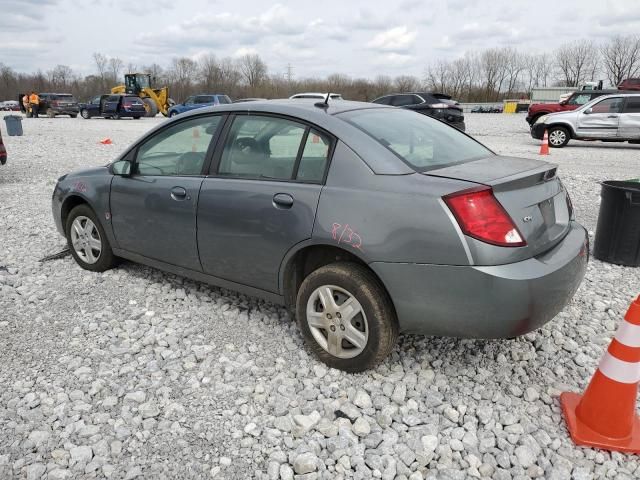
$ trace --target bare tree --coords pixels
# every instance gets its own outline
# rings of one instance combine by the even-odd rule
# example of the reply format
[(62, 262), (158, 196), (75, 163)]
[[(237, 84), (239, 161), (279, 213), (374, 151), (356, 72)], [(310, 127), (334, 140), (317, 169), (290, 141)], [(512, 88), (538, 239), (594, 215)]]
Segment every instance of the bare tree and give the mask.
[(584, 81), (593, 79), (598, 67), (598, 49), (593, 41), (574, 41), (560, 46), (555, 52), (555, 62), (562, 76), (563, 83), (569, 87), (577, 87)]
[(49, 81), (55, 86), (61, 88), (66, 89), (72, 81), (73, 77), (73, 70), (69, 66), (63, 65), (57, 65), (54, 69), (48, 72)]
[(111, 83), (115, 84), (116, 83), (120, 83), (118, 80), (121, 72), (124, 66), (124, 64), (122, 60), (116, 57), (110, 57), (108, 63), (109, 79)]
[(103, 91), (106, 87), (106, 78), (108, 70), (108, 60), (106, 56), (98, 52), (93, 53), (93, 58), (97, 68), (100, 80), (100, 86)]
[(640, 70), (640, 36), (623, 36), (617, 35), (601, 47), (601, 53), (605, 71), (610, 82), (614, 85), (620, 84), (624, 79), (636, 76)]
[(395, 88), (397, 92), (408, 92), (415, 91), (420, 89), (420, 82), (416, 77), (408, 75), (402, 75), (395, 78), (393, 83)]
[(253, 93), (256, 89), (267, 77), (267, 67), (258, 54), (247, 54), (238, 59), (238, 67), (243, 79), (249, 87), (250, 91)]
[(197, 63), (193, 60), (187, 57), (181, 57), (172, 59), (171, 66), (169, 70), (169, 78), (171, 83), (171, 87), (178, 99), (183, 99), (191, 93), (191, 86), (197, 80), (198, 67)]

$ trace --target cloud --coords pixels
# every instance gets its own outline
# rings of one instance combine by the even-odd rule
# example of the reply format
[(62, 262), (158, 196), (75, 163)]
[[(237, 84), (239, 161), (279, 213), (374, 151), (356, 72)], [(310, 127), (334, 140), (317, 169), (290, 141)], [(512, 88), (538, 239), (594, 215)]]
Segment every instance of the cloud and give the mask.
[(234, 58), (235, 57), (242, 57), (248, 55), (256, 55), (259, 53), (257, 49), (250, 47), (242, 47), (238, 49), (233, 53)]
[(630, 11), (625, 12), (615, 13), (610, 12), (598, 17), (598, 24), (603, 27), (610, 27), (614, 26), (616, 27), (625, 26), (636, 23), (640, 22), (640, 10), (634, 12)]
[(366, 44), (369, 48), (377, 50), (402, 54), (408, 52), (413, 45), (417, 35), (416, 31), (411, 31), (405, 26), (399, 26), (385, 31), (378, 34), (369, 42)]

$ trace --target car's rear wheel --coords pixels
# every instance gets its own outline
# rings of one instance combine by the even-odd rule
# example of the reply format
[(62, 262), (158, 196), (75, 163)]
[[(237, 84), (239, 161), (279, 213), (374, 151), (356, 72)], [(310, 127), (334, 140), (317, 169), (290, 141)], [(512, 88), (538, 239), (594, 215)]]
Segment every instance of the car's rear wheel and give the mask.
[(569, 142), (570, 138), (570, 134), (568, 130), (564, 127), (558, 126), (553, 126), (548, 129), (548, 143), (550, 147), (557, 148), (561, 148), (565, 146)]
[(133, 118), (134, 120), (138, 120), (142, 117), (138, 116), (134, 116)]
[(77, 206), (71, 210), (66, 222), (66, 234), (68, 246), (73, 257), (80, 267), (84, 269), (97, 272), (101, 272), (112, 268), (118, 262), (112, 251), (104, 230), (101, 225), (92, 209), (87, 204), (82, 204)]
[(77, 118), (77, 114), (70, 114), (70, 118)]
[(299, 327), (308, 345), (321, 360), (331, 367), (350, 372), (360, 372), (374, 367), (390, 354), (397, 340), (398, 334), (398, 326), (394, 308), (386, 292), (372, 273), (363, 266), (353, 263), (341, 262), (324, 266), (314, 271), (304, 279), (298, 292), (296, 306), (296, 316)]
[(91, 117), (87, 109), (82, 109), (80, 112), (81, 117), (84, 119), (90, 119)]
[(46, 111), (46, 115), (50, 118), (54, 118), (55, 116), (55, 112), (50, 108), (49, 107)]

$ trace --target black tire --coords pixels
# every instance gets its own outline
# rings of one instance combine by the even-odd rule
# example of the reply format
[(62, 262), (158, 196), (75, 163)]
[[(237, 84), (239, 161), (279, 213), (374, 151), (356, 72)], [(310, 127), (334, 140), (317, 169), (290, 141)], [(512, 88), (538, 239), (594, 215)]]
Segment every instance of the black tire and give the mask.
[(50, 108), (49, 107), (46, 111), (46, 113), (47, 117), (51, 118), (55, 118), (55, 112)]
[[(114, 256), (105, 232), (101, 224), (93, 210), (86, 204), (81, 204), (72, 209), (68, 216), (65, 227), (65, 232), (69, 249), (73, 257), (80, 267), (84, 269), (96, 272), (102, 272), (110, 269), (117, 264), (117, 257)], [(99, 240), (101, 244), (101, 248), (99, 253), (95, 262), (91, 263), (86, 261), (80, 257), (72, 242), (72, 235), (71, 231), (74, 221), (79, 217), (89, 218), (95, 226), (99, 234)]]
[(120, 120), (122, 118), (120, 114), (118, 113), (116, 113), (113, 117), (114, 120)]
[(154, 117), (156, 116), (158, 112), (158, 108), (154, 101), (147, 97), (141, 100), (145, 103), (147, 112), (145, 116), (148, 117)]
[(178, 112), (174, 111), (172, 111), (169, 115), (170, 118), (172, 118), (178, 115)]
[(77, 118), (78, 115), (76, 114), (70, 114), (70, 118)]
[(89, 119), (92, 117), (87, 109), (82, 109), (80, 112), (81, 117), (84, 119)]
[(134, 116), (133, 118), (134, 120), (138, 120), (142, 117), (138, 116)]
[(571, 137), (568, 129), (564, 127), (560, 126), (552, 126), (547, 130), (548, 136), (548, 145), (552, 148), (561, 148), (568, 144)]
[[(365, 371), (376, 366), (390, 354), (396, 344), (398, 336), (398, 324), (394, 308), (388, 294), (370, 270), (357, 263), (339, 262), (324, 266), (314, 271), (304, 279), (297, 294), (296, 309), (296, 317), (298, 325), (306, 343), (322, 362), (331, 367), (352, 373)], [(341, 358), (330, 353), (315, 339), (307, 319), (307, 307), (312, 295), (322, 286), (333, 286), (345, 291), (357, 300), (362, 308), (363, 316), (355, 316), (353, 320), (357, 323), (350, 326), (365, 329), (368, 335), (361, 352), (351, 358)], [(340, 322), (340, 327), (343, 331), (342, 320), (338, 320), (337, 313), (333, 322)], [(339, 343), (343, 349), (346, 341), (341, 339)]]

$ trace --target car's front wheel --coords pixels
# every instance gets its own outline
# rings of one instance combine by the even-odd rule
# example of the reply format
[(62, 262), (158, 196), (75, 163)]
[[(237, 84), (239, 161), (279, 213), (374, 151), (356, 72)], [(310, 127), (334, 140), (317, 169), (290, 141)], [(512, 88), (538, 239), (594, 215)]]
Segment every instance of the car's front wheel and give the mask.
[(81, 117), (84, 119), (90, 119), (91, 117), (88, 110), (86, 109), (82, 109), (80, 112)]
[(557, 148), (561, 148), (568, 144), (570, 137), (569, 131), (565, 127), (557, 126), (553, 126), (548, 129), (548, 143), (550, 147)]
[(97, 272), (101, 272), (109, 269), (115, 266), (117, 260), (112, 251), (104, 230), (101, 225), (92, 209), (87, 204), (82, 204), (77, 206), (71, 210), (66, 222), (66, 234), (68, 246), (75, 261), (84, 269)]
[(170, 118), (174, 117), (179, 114), (177, 113), (179, 112), (173, 111), (172, 111), (169, 115)]
[(304, 279), (297, 294), (296, 314), (298, 325), (308, 345), (321, 360), (331, 367), (350, 372), (360, 372), (374, 367), (389, 355), (396, 343), (398, 335), (398, 326), (394, 308), (386, 292), (372, 273), (366, 267), (353, 263), (342, 262), (327, 265), (315, 270)]

